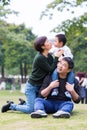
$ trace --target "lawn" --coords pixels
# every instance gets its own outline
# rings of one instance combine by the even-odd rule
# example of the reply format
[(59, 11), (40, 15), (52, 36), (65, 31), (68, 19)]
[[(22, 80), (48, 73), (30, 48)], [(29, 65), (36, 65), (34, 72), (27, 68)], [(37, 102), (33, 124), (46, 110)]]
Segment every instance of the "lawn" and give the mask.
[[(0, 130), (87, 130), (87, 104), (75, 104), (75, 105), (72, 115), (69, 119), (57, 119), (53, 118), (51, 114), (46, 118), (34, 119), (31, 118), (29, 114), (25, 114), (20, 112), (14, 111), (16, 112), (10, 111), (9, 111), (5, 113), (0, 113)], [(6, 100), (12, 100), (17, 103), (19, 103), (18, 99), (21, 97), (25, 99), (25, 98), (24, 94), (20, 93), (20, 91), (16, 91), (12, 92), (9, 90), (10, 91), (6, 91), (2, 90), (4, 91), (0, 91), (0, 110), (2, 106), (2, 105), (6, 103)]]

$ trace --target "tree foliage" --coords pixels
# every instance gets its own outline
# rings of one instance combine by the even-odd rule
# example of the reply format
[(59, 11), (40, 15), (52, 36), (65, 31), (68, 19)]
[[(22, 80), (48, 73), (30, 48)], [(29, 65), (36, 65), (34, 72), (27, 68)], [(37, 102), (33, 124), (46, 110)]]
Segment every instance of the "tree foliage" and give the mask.
[(0, 0), (1, 4), (5, 6), (6, 5), (10, 4), (10, 0)]
[[(4, 15), (6, 10), (3, 10), (3, 8), (1, 8), (1, 11), (0, 16), (1, 14), (0, 21), (0, 61), (1, 73), (4, 77), (4, 70), (6, 70), (5, 75), (7, 71), (7, 74), (11, 74), (11, 71), (13, 75), (13, 73), (12, 69), (13, 71), (14, 69), (16, 70), (15, 68), (17, 68), (17, 70), (14, 74), (21, 74), (21, 75), (26, 77), (27, 74), (29, 74), (29, 70), (30, 71), (33, 60), (33, 56), (34, 57), (36, 52), (33, 49), (33, 40), (34, 40), (36, 36), (33, 33), (31, 28), (26, 28), (24, 24), (19, 25), (11, 24), (8, 23), (1, 18), (6, 16), (4, 16)], [(8, 12), (6, 13), (7, 15), (8, 13)]]
[[(78, 17), (76, 16), (72, 17), (72, 19), (67, 19), (67, 18), (66, 16), (66, 20), (65, 20), (58, 25), (58, 26), (51, 30), (52, 31), (57, 33), (64, 32), (66, 36), (68, 41), (67, 44), (71, 49), (74, 56), (75, 66), (75, 71), (80, 71), (87, 72), (87, 11), (86, 9), (84, 13), (83, 11), (83, 14)], [(51, 19), (53, 18), (55, 11), (58, 12), (64, 13), (65, 12), (69, 12), (69, 14), (72, 13), (70, 14), (75, 14), (76, 9), (81, 8), (83, 8), (87, 6), (87, 1), (85, 0), (73, 0), (69, 1), (65, 0), (54, 0), (54, 1), (47, 5), (46, 10), (42, 12), (41, 17), (42, 20), (43, 16), (47, 16)], [(57, 20), (57, 17), (56, 18)]]
[(44, 16), (49, 16), (50, 20), (52, 18), (55, 12), (54, 13), (55, 10), (59, 12), (63, 12), (62, 13), (66, 11), (67, 12), (71, 12), (72, 14), (75, 13), (75, 9), (79, 7), (83, 7), (83, 5), (87, 6), (87, 1), (85, 0), (69, 0), (71, 1), (67, 0), (54, 0), (54, 1), (47, 5), (46, 9), (43, 11), (42, 10), (41, 18)]

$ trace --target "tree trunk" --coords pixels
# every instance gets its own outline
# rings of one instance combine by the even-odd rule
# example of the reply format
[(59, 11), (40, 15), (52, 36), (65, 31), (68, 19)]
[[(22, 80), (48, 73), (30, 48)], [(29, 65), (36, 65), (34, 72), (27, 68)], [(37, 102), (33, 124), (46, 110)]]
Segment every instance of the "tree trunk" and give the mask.
[(5, 81), (4, 70), (4, 65), (2, 65), (1, 68), (1, 77), (2, 75), (1, 80), (4, 81)]
[(23, 65), (24, 64), (20, 63), (20, 68), (21, 80), (22, 84), (24, 82), (23, 79)]

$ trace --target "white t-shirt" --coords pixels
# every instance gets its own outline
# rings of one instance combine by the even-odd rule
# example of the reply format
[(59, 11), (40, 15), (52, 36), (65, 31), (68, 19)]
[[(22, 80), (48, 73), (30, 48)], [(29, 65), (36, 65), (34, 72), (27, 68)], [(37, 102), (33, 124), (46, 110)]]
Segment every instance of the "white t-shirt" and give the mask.
[(73, 56), (69, 47), (67, 46), (66, 45), (60, 48), (56, 47), (53, 45), (49, 52), (50, 53), (53, 55), (54, 53), (60, 50), (64, 50), (64, 57), (69, 57), (73, 59)]

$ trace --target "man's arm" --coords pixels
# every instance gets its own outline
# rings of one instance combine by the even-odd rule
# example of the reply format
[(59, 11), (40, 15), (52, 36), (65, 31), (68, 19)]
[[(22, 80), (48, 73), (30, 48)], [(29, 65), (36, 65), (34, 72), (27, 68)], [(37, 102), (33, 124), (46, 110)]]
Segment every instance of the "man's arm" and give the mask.
[(47, 97), (50, 93), (52, 89), (57, 87), (58, 85), (59, 87), (59, 83), (58, 80), (54, 80), (56, 81), (52, 81), (46, 88), (41, 91), (41, 95), (44, 97)]
[(71, 94), (72, 95), (72, 99), (75, 103), (79, 103), (80, 102), (79, 89), (79, 84), (77, 80), (75, 78), (75, 83), (72, 85), (68, 83), (67, 82), (66, 88)]
[(52, 81), (51, 76), (49, 73), (44, 79), (41, 87), (39, 92), (42, 97), (47, 97), (50, 93), (52, 89), (59, 85), (59, 84), (58, 80), (56, 80), (52, 82), (50, 81)]

